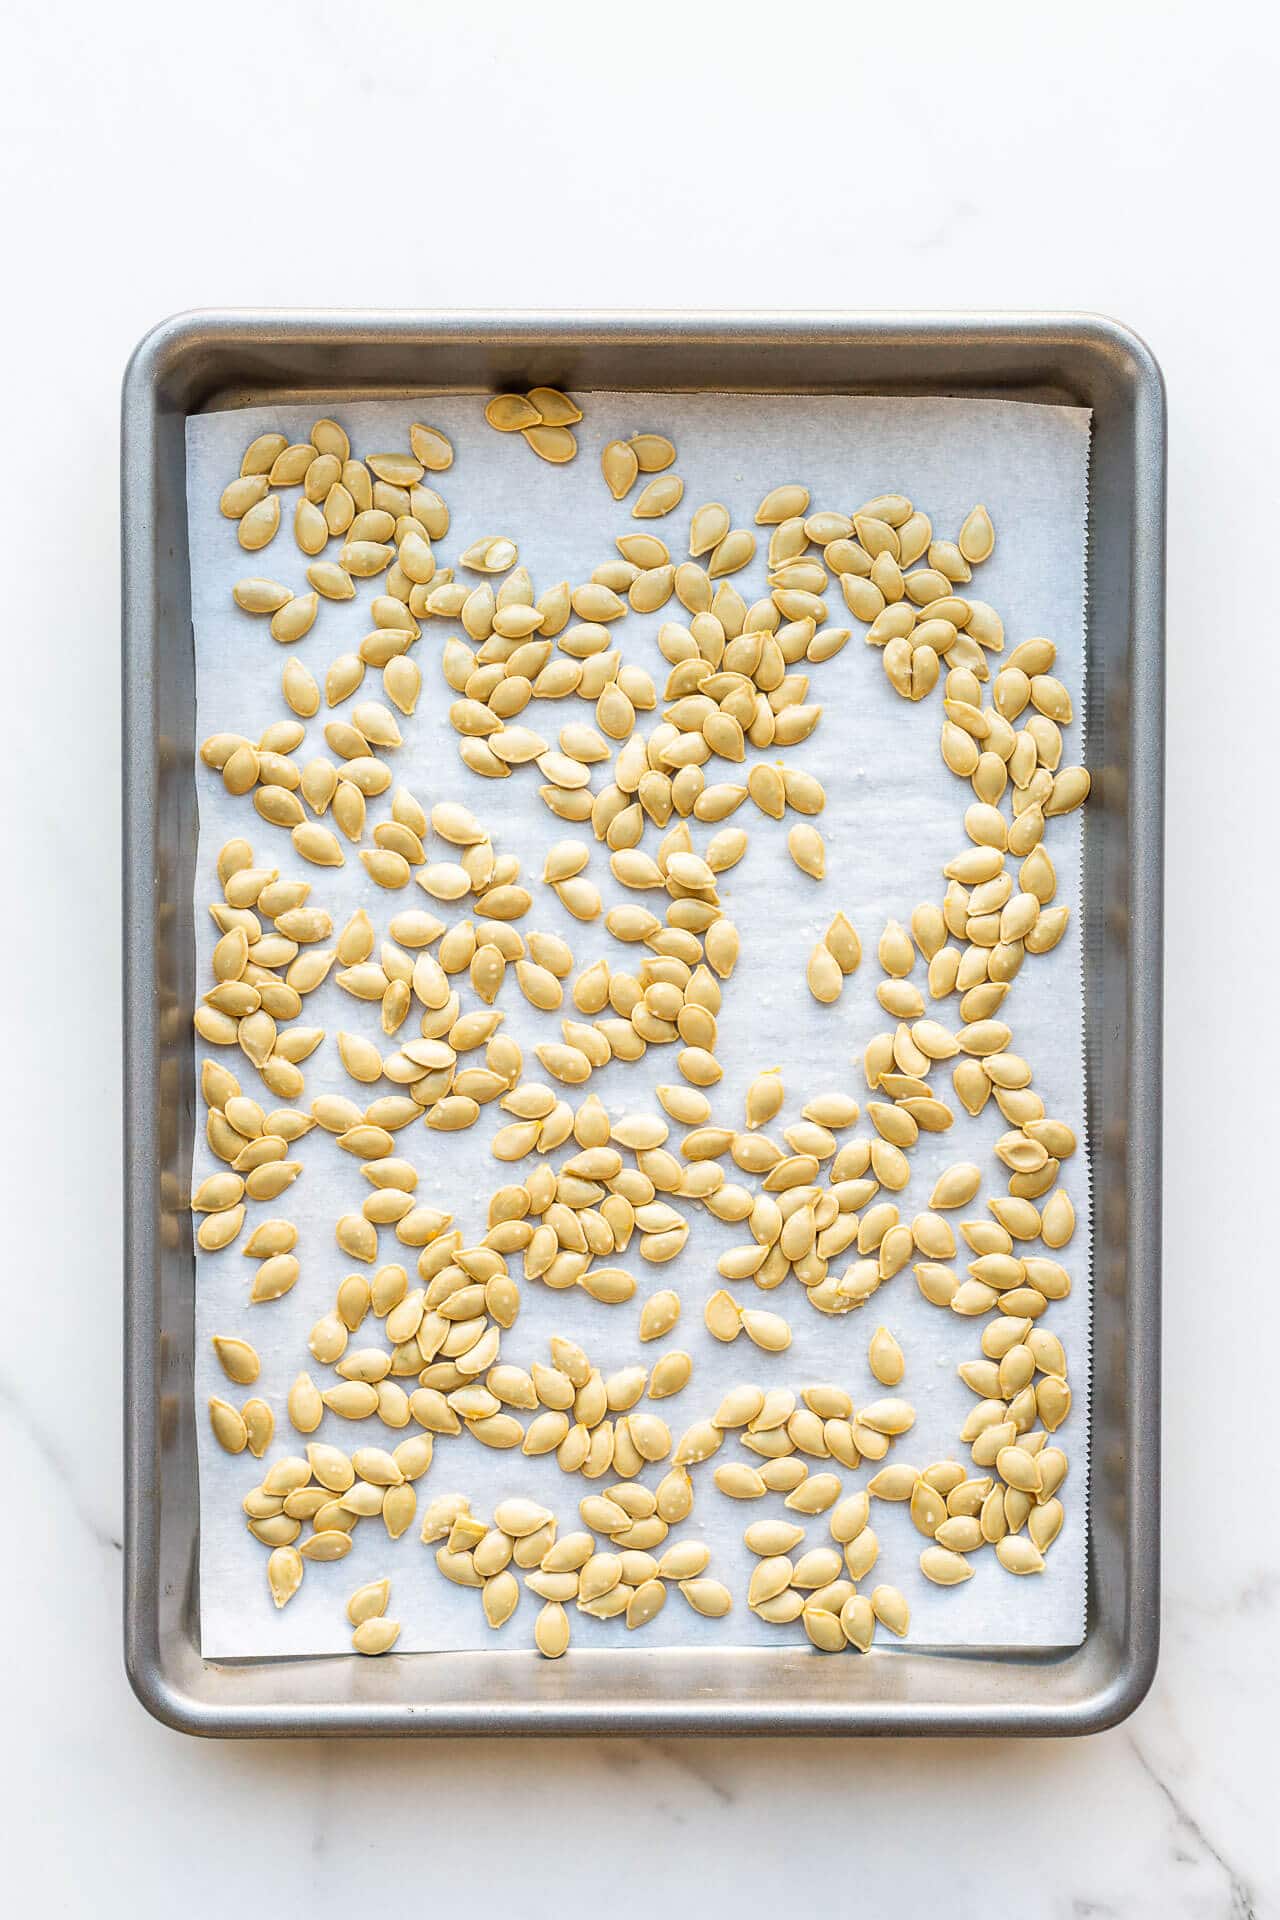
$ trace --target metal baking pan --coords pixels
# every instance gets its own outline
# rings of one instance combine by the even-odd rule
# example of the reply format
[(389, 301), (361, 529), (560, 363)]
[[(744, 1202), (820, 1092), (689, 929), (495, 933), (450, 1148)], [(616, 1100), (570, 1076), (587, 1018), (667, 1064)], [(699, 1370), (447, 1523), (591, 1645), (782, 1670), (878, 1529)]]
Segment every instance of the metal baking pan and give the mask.
[[(1151, 1682), (1158, 1648), (1162, 812), (1165, 415), (1161, 374), (1144, 344), (1120, 326), (1095, 317), (992, 315), (559, 315), (213, 312), (181, 316), (156, 327), (133, 354), (123, 391), (126, 1663), (135, 1691), (153, 1715), (182, 1730), (212, 1735), (571, 1733), (1046, 1735), (1096, 1731), (1130, 1713)], [(1093, 1416), (1087, 1634), (1081, 1647), (1054, 1653), (926, 1653), (828, 1662), (798, 1650), (583, 1651), (555, 1664), (527, 1652), (211, 1663), (198, 1652), (197, 1489), (193, 1379), (193, 1255), (185, 1208), (196, 1105), (191, 1034), (195, 974), (190, 914), (196, 822), (193, 659), (185, 502), (185, 418), (207, 408), (311, 399), (323, 411), (342, 398), (537, 385), (571, 388), (984, 395), (1092, 408), (1087, 733), (1095, 796), (1086, 816), (1086, 1016), (1095, 1213)]]

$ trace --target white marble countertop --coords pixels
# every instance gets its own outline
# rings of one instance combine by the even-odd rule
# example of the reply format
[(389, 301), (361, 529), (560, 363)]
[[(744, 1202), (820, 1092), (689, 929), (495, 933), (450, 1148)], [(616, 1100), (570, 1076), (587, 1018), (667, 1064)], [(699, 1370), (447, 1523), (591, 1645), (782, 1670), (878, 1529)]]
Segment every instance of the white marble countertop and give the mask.
[[(7, 19), (0, 136), (9, 289), (3, 306), (6, 733), (0, 779), (9, 842), (7, 935), (0, 954), (8, 1070), (1, 1105), (8, 1229), (0, 1395), (8, 1536), (1, 1592), (3, 1874), (14, 1912), (46, 1915), (352, 1911), (356, 1899), (458, 1893), (540, 1915), (610, 1898), (640, 1872), (653, 1909), (677, 1917), (773, 1912), (802, 1891), (831, 1914), (893, 1902), (895, 1913), (1260, 1916), (1280, 1910), (1272, 1767), (1280, 1558), (1272, 1512), (1271, 1363), (1280, 1329), (1273, 1236), (1253, 1232), (1272, 1174), (1277, 1038), (1265, 1021), (1277, 934), (1275, 822), (1275, 266), (1262, 184), (1274, 168), (1276, 18), (1244, 4), (957, 8), (925, 0), (900, 16), (818, 1), (790, 17), (760, 5), (610, 9), (561, 2), (430, 11), (413, 0), (175, 8), (137, 0), (112, 9), (17, 0)], [(166, 311), (213, 305), (1091, 307), (1135, 326), (1163, 362), (1171, 399), (1165, 1533), (1165, 1649), (1153, 1693), (1127, 1725), (1081, 1744), (202, 1744), (160, 1729), (132, 1700), (120, 1661), (117, 454), (118, 378), (134, 341)]]

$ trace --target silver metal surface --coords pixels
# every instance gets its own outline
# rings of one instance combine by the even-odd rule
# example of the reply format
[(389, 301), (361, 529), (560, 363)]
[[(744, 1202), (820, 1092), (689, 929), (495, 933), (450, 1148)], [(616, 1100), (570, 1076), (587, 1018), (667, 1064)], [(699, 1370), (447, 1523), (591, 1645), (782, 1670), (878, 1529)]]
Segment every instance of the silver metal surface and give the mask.
[[(185, 315), (160, 325), (139, 345), (126, 374), (123, 399), (126, 1662), (138, 1698), (169, 1725), (207, 1735), (452, 1733), (1079, 1734), (1110, 1725), (1133, 1709), (1152, 1680), (1158, 1648), (1162, 809), (1165, 410), (1160, 372), (1144, 344), (1118, 325), (1093, 317), (993, 315), (445, 315), (240, 312)], [(1093, 1412), (1087, 1638), (1079, 1648), (1046, 1654), (923, 1654), (826, 1661), (802, 1651), (580, 1651), (554, 1664), (526, 1652), (212, 1663), (198, 1653), (197, 1492), (192, 1360), (194, 1267), (189, 1214), (174, 1201), (188, 1186), (196, 1102), (190, 1020), (194, 991), (190, 906), (196, 833), (193, 657), (185, 511), (185, 419), (207, 407), (419, 393), (538, 385), (572, 388), (981, 395), (1087, 405), (1092, 409), (1087, 750), (1096, 786), (1086, 817), (1086, 1014), (1095, 1219)]]

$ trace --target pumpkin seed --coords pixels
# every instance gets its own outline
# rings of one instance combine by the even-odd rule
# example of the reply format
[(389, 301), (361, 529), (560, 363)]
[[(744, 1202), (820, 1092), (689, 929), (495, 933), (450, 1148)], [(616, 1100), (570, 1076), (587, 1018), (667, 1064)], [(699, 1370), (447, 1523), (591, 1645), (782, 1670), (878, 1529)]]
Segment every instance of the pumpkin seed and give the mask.
[(810, 1475), (788, 1494), (784, 1503), (791, 1510), (811, 1515), (823, 1512), (834, 1506), (841, 1493), (841, 1482), (834, 1473), (822, 1472)]
[(248, 1444), (246, 1424), (239, 1410), (226, 1401), (216, 1396), (211, 1396), (208, 1405), (211, 1426), (216, 1439), (226, 1451), (235, 1454), (243, 1452)]
[(791, 828), (787, 840), (788, 851), (795, 865), (803, 872), (815, 879), (823, 879), (825, 871), (825, 847), (821, 836), (816, 829), (806, 822), (800, 822)]
[(679, 1589), (695, 1612), (711, 1618), (722, 1618), (731, 1611), (732, 1598), (727, 1588), (720, 1582), (712, 1578), (701, 1577), (679, 1581)]
[(577, 450), (576, 438), (568, 426), (540, 424), (520, 429), (523, 439), (541, 459), (551, 464), (566, 464), (575, 457)]
[(1034, 1539), (1017, 1534), (1007, 1534), (995, 1542), (996, 1555), (1005, 1570), (1016, 1575), (1036, 1574), (1044, 1571), (1045, 1563), (1041, 1552)]
[(274, 1419), (270, 1407), (262, 1399), (252, 1399), (244, 1403), (240, 1411), (244, 1422), (249, 1450), (256, 1458), (261, 1458), (270, 1444), (274, 1429)]
[(932, 1545), (921, 1553), (919, 1561), (920, 1568), (926, 1579), (937, 1585), (950, 1586), (960, 1584), (973, 1577), (974, 1569), (963, 1554), (939, 1545)]
[(965, 1205), (974, 1198), (981, 1184), (981, 1170), (971, 1163), (957, 1163), (944, 1170), (935, 1183), (929, 1205), (935, 1209), (951, 1209)]
[(288, 447), (287, 436), (276, 432), (268, 432), (258, 436), (251, 442), (242, 459), (240, 471), (242, 475), (269, 474), (275, 461)]
[[(636, 519), (652, 519), (665, 516), (679, 504), (684, 492), (683, 482), (678, 476), (667, 473), (660, 473), (659, 477), (649, 482), (637, 497), (632, 509), (632, 517)], [(640, 471), (653, 470), (640, 467)]]
[(536, 405), (526, 396), (515, 393), (504, 393), (493, 396), (485, 408), (485, 420), (499, 432), (519, 432), (525, 428), (542, 424), (543, 418)]
[(301, 1556), (292, 1545), (282, 1545), (273, 1549), (267, 1562), (267, 1578), (273, 1601), (277, 1609), (283, 1608), (298, 1590), (302, 1582), (305, 1569)]
[(260, 1371), (260, 1361), (257, 1352), (249, 1342), (235, 1337), (214, 1335), (211, 1341), (226, 1378), (238, 1385), (249, 1385), (258, 1378)]
[(839, 998), (843, 989), (844, 972), (825, 940), (817, 943), (811, 952), (806, 972), (806, 978), (809, 989), (814, 998), (824, 1005), (834, 1004)]
[(385, 1618), (380, 1614), (363, 1618), (355, 1627), (352, 1638), (353, 1650), (363, 1655), (374, 1656), (388, 1652), (398, 1639), (401, 1629), (400, 1622)]
[(897, 1341), (882, 1325), (873, 1335), (868, 1349), (868, 1364), (873, 1375), (880, 1384), (891, 1387), (899, 1384), (905, 1371), (904, 1357)]
[(967, 562), (974, 565), (980, 564), (989, 558), (994, 549), (995, 541), (994, 527), (987, 509), (982, 504), (974, 507), (966, 517), (961, 527), (957, 542), (960, 553)]
[(908, 1633), (910, 1617), (908, 1604), (899, 1590), (889, 1585), (879, 1585), (871, 1592), (870, 1601), (875, 1619), (900, 1638)]

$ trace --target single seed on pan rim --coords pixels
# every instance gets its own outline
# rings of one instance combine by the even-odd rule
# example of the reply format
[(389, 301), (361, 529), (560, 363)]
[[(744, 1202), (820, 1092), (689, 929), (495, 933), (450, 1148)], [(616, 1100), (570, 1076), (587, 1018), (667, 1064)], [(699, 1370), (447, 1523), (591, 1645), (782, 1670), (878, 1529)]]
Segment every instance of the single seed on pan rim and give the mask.
[(512, 392), (496, 394), (486, 405), (485, 418), (489, 425), (499, 432), (508, 433), (520, 432), (525, 428), (543, 424), (543, 417), (536, 406), (524, 395)]

